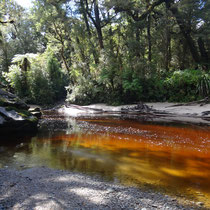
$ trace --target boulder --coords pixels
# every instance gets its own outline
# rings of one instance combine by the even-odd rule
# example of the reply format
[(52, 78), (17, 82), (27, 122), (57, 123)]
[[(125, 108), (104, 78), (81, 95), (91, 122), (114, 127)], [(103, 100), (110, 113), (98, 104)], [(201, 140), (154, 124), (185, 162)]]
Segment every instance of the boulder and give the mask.
[(20, 109), (27, 109), (28, 111), (29, 107), (25, 102), (20, 99), (15, 95), (2, 89), (0, 89), (0, 106), (6, 107), (9, 106), (14, 107)]
[(39, 119), (41, 118), (42, 114), (42, 113), (39, 107), (32, 107), (34, 108), (29, 108), (29, 112), (33, 115)]
[(29, 106), (24, 103), (23, 101), (13, 94), (0, 89), (0, 133), (6, 133), (11, 134), (14, 132), (20, 132), (36, 130), (38, 122), (38, 118), (32, 114), (28, 111), (29, 107)]

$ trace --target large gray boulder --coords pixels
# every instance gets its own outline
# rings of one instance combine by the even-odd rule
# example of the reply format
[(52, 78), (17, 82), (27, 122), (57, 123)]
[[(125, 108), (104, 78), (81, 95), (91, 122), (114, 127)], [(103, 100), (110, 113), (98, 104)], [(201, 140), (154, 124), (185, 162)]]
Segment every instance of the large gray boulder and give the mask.
[(27, 105), (21, 100), (16, 96), (13, 94), (0, 89), (0, 134), (2, 133), (6, 133), (11, 134), (14, 132), (19, 132), (36, 130), (38, 121), (38, 118), (36, 117), (28, 111), (29, 107), (28, 105)]

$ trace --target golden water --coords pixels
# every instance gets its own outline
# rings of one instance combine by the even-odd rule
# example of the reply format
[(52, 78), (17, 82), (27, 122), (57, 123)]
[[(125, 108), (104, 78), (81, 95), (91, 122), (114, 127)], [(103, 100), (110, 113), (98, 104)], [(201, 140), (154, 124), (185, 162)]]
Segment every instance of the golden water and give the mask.
[(204, 202), (206, 206), (210, 207), (210, 128), (198, 126), (174, 126), (146, 123), (129, 120), (123, 120), (107, 118), (94, 118), (92, 119), (79, 119), (78, 122), (86, 122), (86, 125), (74, 131), (64, 132), (56, 132), (44, 134), (40, 134), (36, 137), (32, 138), (25, 146), (14, 151), (13, 162), (23, 163), (28, 166), (41, 165), (46, 165), (50, 167), (62, 169), (75, 170), (81, 172), (98, 174), (105, 178), (113, 180), (117, 180), (124, 184), (140, 186), (148, 186), (156, 189), (163, 190), (170, 194), (187, 197), (196, 201)]

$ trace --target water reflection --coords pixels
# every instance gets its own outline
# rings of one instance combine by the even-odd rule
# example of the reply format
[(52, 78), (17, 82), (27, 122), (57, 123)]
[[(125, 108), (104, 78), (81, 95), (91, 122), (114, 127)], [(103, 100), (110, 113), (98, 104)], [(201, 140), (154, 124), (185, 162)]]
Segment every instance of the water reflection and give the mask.
[(76, 119), (68, 118), (68, 129), (62, 131), (50, 132), (40, 132), (37, 136), (32, 138), (27, 142), (17, 144), (15, 147), (6, 146), (1, 153), (1, 158), (0, 162), (2, 166), (6, 164), (19, 167), (46, 166), (54, 168), (65, 169), (94, 174), (98, 174), (107, 179), (112, 180), (116, 179), (125, 184), (134, 185), (148, 185), (163, 189), (169, 192), (177, 193), (187, 195), (197, 199), (209, 205), (210, 199), (210, 128), (182, 126), (177, 127), (131, 121), (111, 118)]

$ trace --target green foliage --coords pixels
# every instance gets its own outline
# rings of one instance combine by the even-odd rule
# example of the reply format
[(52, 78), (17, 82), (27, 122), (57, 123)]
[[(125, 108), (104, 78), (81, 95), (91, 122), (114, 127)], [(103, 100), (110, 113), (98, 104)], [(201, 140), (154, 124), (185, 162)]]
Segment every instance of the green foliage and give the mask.
[(168, 100), (171, 101), (179, 101), (184, 102), (196, 100), (202, 97), (203, 96), (207, 96), (209, 93), (209, 77), (208, 80), (206, 76), (202, 71), (198, 70), (191, 70), (189, 69), (181, 71), (176, 71), (164, 81), (168, 92)]
[(24, 81), (25, 76), (25, 72), (22, 72), (20, 67), (16, 65), (11, 65), (9, 69), (9, 72), (3, 74), (7, 81), (15, 91), (17, 95), (20, 95), (18, 96), (23, 97), (25, 94)]
[(126, 69), (123, 73), (123, 78), (122, 82), (123, 92), (125, 94), (124, 98), (125, 98), (129, 101), (137, 101), (141, 100), (142, 96), (142, 93), (143, 89), (141, 80), (136, 73), (130, 70)]
[(197, 89), (199, 94), (201, 97), (205, 97), (210, 96), (210, 75), (208, 74), (203, 74), (199, 79), (199, 81), (197, 85)]
[(83, 104), (88, 104), (96, 102), (105, 102), (107, 98), (106, 97), (105, 90), (103, 85), (99, 85), (96, 81), (92, 80), (90, 77), (86, 77), (80, 76), (77, 81), (77, 84), (75, 85), (69, 85), (67, 88), (67, 101), (68, 101), (72, 103)]
[(65, 93), (65, 86), (67, 81), (64, 77), (64, 73), (62, 71), (56, 58), (51, 55), (43, 54), (39, 55), (32, 55), (33, 59), (30, 59), (30, 67), (26, 72), (21, 69), (19, 65), (21, 65), (24, 58), (28, 56), (28, 55), (15, 56), (15, 61), (18, 61), (18, 64), (10, 66), (9, 73), (5, 73), (5, 76), (11, 87), (13, 87), (17, 95), (21, 97), (25, 97), (29, 102), (39, 104), (48, 104), (60, 99), (64, 97)]
[(13, 57), (12, 62), (12, 63), (16, 63), (20, 65), (22, 65), (24, 61), (24, 59), (26, 59), (30, 62), (32, 62), (35, 58), (36, 60), (37, 54), (30, 53), (26, 53), (26, 54), (21, 55), (23, 54), (17, 54)]
[(46, 70), (49, 76), (50, 87), (53, 91), (53, 101), (58, 100), (64, 97), (66, 93), (65, 88), (66, 83), (67, 85), (68, 79), (68, 75), (65, 74), (60, 67), (60, 66), (57, 59), (54, 57), (52, 56), (48, 58), (47, 65), (47, 70)]
[(144, 88), (143, 87), (142, 97), (142, 101), (153, 101), (151, 102), (160, 101), (165, 101), (167, 96), (167, 93), (165, 89), (164, 83), (164, 79), (160, 77), (156, 76), (155, 78), (154, 76), (152, 77), (143, 79), (142, 84)]
[[(85, 103), (104, 102), (114, 104), (142, 101), (192, 101), (210, 95), (210, 90), (208, 70), (210, 65), (208, 52), (210, 52), (209, 41), (208, 37), (210, 30), (209, 2), (204, 0), (171, 2), (165, 5), (163, 1), (121, 1), (117, 0), (109, 1), (74, 1), (73, 5), (66, 0), (58, 1), (40, 0), (34, 1), (32, 11), (26, 11), (13, 0), (4, 0), (0, 5), (0, 19), (7, 22), (0, 25), (0, 75), (4, 75), (7, 80), (18, 95), (25, 98), (34, 103), (52, 103), (66, 95), (65, 85), (68, 93), (67, 100), (73, 103)], [(152, 9), (144, 16), (147, 12), (150, 3)], [(0, 78), (0, 83), (5, 83), (4, 78)], [(199, 70), (182, 70), (195, 68)], [(204, 74), (199, 68), (205, 70)]]
[(29, 71), (27, 76), (28, 80), (28, 84), (30, 92), (29, 97), (28, 95), (30, 101), (37, 104), (48, 104), (53, 102), (53, 97), (54, 95), (53, 90), (50, 85), (49, 82), (49, 81), (45, 71), (44, 73), (42, 66), (37, 62), (34, 62), (34, 65), (31, 66), (31, 70)]

